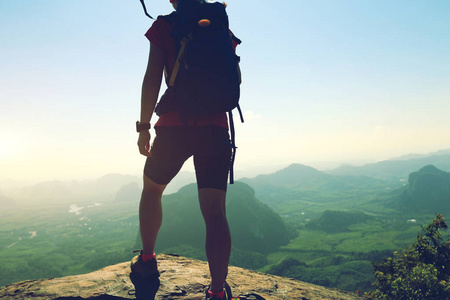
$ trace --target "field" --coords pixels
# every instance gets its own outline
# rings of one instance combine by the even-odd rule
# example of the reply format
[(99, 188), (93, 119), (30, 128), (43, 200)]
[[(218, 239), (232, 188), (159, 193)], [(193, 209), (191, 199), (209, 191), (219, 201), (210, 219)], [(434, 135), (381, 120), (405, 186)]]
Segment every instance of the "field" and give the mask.
[[(78, 207), (86, 207), (80, 212), (69, 212), (72, 203), (64, 203), (56, 205), (40, 206), (29, 206), (15, 212), (1, 215), (0, 238), (0, 286), (21, 280), (64, 276), (92, 271), (107, 265), (124, 261), (131, 258), (138, 231), (137, 205), (120, 204), (78, 203)], [(105, 205), (110, 206), (105, 210)]]

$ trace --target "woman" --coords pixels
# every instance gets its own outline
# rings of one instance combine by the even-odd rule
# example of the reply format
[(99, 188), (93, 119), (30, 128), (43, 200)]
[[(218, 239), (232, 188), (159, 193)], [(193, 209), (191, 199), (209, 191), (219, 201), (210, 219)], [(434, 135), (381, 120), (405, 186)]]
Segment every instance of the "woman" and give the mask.
[[(210, 286), (206, 293), (206, 299), (231, 299), (231, 292), (225, 281), (227, 275), (231, 246), (231, 238), (226, 215), (225, 206), (228, 174), (230, 166), (231, 150), (229, 143), (228, 124), (226, 114), (222, 113), (199, 117), (180, 116), (177, 110), (161, 115), (155, 125), (156, 136), (151, 148), (149, 128), (161, 85), (164, 67), (169, 75), (174, 68), (177, 49), (172, 33), (172, 24), (163, 17), (156, 20), (146, 34), (150, 42), (150, 54), (142, 88), (140, 122), (136, 125), (139, 133), (138, 144), (140, 153), (147, 157), (144, 169), (144, 185), (139, 209), (140, 231), (143, 247), (140, 255), (133, 258), (130, 277), (135, 285), (137, 297), (141, 295), (153, 297), (159, 286), (159, 276), (154, 251), (157, 236), (162, 220), (161, 196), (165, 188), (178, 172), (189, 157), (193, 155), (197, 181), (199, 202), (206, 227), (206, 251), (211, 277)], [(179, 0), (170, 0), (176, 10)]]

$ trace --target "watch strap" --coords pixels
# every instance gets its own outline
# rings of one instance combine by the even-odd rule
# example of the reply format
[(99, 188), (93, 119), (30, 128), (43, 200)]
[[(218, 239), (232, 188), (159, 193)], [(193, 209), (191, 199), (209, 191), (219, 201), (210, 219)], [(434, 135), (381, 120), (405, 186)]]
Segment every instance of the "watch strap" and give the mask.
[(151, 124), (149, 123), (141, 123), (138, 121), (136, 121), (136, 131), (139, 132), (146, 130), (149, 130), (151, 128)]

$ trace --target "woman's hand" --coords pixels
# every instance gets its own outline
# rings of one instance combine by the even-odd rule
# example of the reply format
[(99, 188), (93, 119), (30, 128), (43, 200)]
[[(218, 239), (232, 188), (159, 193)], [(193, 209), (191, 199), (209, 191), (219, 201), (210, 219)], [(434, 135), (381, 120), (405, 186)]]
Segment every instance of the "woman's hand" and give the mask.
[(137, 141), (137, 143), (139, 150), (139, 151), (142, 155), (147, 156), (147, 157), (151, 155), (149, 151), (150, 151), (150, 140), (151, 136), (149, 131), (145, 130), (144, 130), (139, 133), (138, 143)]

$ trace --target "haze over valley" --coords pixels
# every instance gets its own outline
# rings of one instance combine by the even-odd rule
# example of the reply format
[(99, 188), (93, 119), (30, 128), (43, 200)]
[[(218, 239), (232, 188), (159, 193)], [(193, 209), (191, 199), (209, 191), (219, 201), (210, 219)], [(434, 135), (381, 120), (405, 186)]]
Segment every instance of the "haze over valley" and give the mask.
[[(324, 171), (300, 164), (293, 164), (271, 173), (239, 179), (235, 185), (230, 185), (227, 201), (227, 209), (233, 240), (231, 264), (350, 291), (368, 291), (374, 279), (371, 263), (391, 255), (394, 251), (411, 243), (424, 224), (428, 224), (435, 213), (450, 214), (450, 154), (448, 150), (423, 155), (410, 155), (390, 160), (358, 166), (346, 166)], [(137, 212), (141, 188), (140, 176), (109, 174), (95, 180), (75, 181), (51, 181), (28, 185), (13, 185), (3, 181), (0, 193), (0, 286), (21, 280), (84, 273), (115, 263), (130, 260), (133, 249), (139, 249)], [(204, 231), (196, 193), (196, 185), (191, 183), (193, 174), (183, 173), (163, 199), (164, 212), (163, 225), (159, 236), (157, 253), (175, 253), (194, 258), (205, 259), (203, 247)]]

